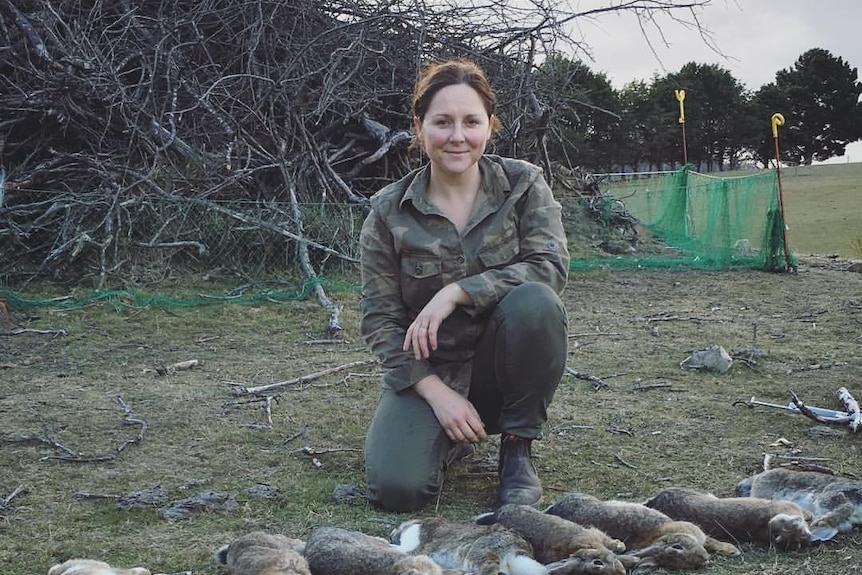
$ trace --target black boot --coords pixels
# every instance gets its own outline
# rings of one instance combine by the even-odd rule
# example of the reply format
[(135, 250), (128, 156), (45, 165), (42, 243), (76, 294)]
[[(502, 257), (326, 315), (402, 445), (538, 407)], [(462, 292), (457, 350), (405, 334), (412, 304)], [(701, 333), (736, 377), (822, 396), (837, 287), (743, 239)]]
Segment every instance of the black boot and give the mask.
[(501, 439), (498, 470), (499, 478), (499, 491), (496, 507), (509, 503), (513, 504), (536, 505), (542, 498), (542, 487), (535, 468), (531, 459), (531, 440), (504, 433)]

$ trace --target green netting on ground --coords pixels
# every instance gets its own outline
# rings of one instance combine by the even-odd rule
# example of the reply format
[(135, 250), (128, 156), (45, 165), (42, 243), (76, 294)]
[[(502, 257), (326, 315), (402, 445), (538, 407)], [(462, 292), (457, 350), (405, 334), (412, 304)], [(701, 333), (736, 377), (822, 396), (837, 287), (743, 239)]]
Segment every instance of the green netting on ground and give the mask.
[(765, 171), (737, 177), (717, 177), (693, 172), (688, 167), (678, 171), (655, 173), (619, 175), (605, 179), (603, 193), (617, 202), (616, 215), (636, 219), (640, 230), (635, 251), (630, 255), (607, 258), (573, 260), (571, 268), (575, 270), (596, 268), (619, 269), (645, 268), (654, 269), (699, 269), (722, 270), (737, 268), (751, 268), (771, 271), (796, 269), (796, 262), (786, 245), (785, 225), (780, 207), (777, 172)]

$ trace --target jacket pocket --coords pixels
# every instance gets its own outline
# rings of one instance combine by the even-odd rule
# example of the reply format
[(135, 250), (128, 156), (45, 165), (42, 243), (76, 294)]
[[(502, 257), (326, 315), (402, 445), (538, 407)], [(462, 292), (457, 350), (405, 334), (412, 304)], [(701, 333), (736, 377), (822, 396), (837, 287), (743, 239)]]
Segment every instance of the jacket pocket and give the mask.
[(518, 261), (518, 257), (520, 252), (520, 245), (516, 227), (513, 225), (504, 227), (501, 232), (495, 236), (493, 242), (481, 249), (477, 254), (485, 269), (492, 269), (504, 267)]
[(442, 263), (439, 257), (424, 255), (415, 255), (405, 254), (402, 258), (401, 267), (402, 299), (409, 307), (418, 311), (427, 304), (434, 295), (443, 287), (442, 278)]

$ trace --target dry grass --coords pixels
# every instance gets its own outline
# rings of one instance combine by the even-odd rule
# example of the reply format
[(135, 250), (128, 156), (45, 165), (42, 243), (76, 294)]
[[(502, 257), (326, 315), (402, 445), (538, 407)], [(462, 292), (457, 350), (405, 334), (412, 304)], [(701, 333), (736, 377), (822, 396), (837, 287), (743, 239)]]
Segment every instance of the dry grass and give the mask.
[[(328, 314), (313, 302), (140, 309), (93, 304), (74, 310), (47, 307), (13, 313), (17, 328), (66, 330), (64, 337), (30, 332), (0, 337), (0, 557), (1, 575), (40, 575), (54, 562), (81, 555), (125, 566), (140, 564), (165, 573), (219, 574), (210, 554), (239, 534), (259, 528), (303, 538), (317, 525), (339, 525), (383, 536), (407, 516), (382, 513), (361, 502), (337, 503), (332, 493), (339, 484), (364, 485), (361, 445), (379, 393), (377, 366), (366, 365), (277, 390), (267, 413), (265, 402), (232, 396), (237, 384), (251, 386), (280, 382), (371, 357), (358, 337), (357, 294), (349, 291), (329, 293), (344, 309), (342, 343), (313, 345), (325, 326)], [(802, 264), (796, 276), (758, 272), (593, 272), (572, 274), (564, 299), (570, 315), (570, 368), (604, 379), (608, 386), (597, 390), (590, 381), (565, 376), (552, 406), (546, 436), (534, 449), (548, 504), (569, 490), (640, 501), (669, 485), (690, 486), (729, 496), (739, 480), (759, 470), (764, 453), (792, 457), (817, 457), (839, 473), (858, 478), (862, 436), (834, 426), (841, 435), (822, 439), (809, 433), (814, 422), (782, 411), (733, 405), (751, 397), (784, 405), (792, 389), (811, 405), (840, 408), (834, 393), (843, 385), (862, 400), (862, 277), (829, 258), (808, 258), (806, 253), (834, 253), (859, 258), (840, 246), (859, 240), (858, 204), (849, 197), (860, 178), (852, 166), (802, 168), (784, 177), (791, 245)], [(743, 544), (743, 557), (715, 561), (703, 571), (717, 575), (850, 574), (862, 569), (862, 536), (858, 530), (804, 551), (783, 554)], [(463, 520), (488, 508), (494, 498), (497, 443), (493, 439), (449, 473), (438, 502), (422, 512)], [(162, 520), (155, 508), (120, 510), (112, 498), (160, 485), (174, 502), (209, 489), (229, 493), (239, 504), (234, 514), (207, 512), (182, 520)], [(691, 351), (719, 344), (739, 358), (754, 358), (751, 366), (738, 359), (727, 374), (690, 371), (679, 366)], [(175, 285), (161, 284), (159, 293), (180, 298), (228, 292), (236, 286), (207, 284), (188, 277)], [(162, 378), (154, 367), (197, 358), (201, 366)], [(247, 491), (261, 483), (279, 489), (275, 499), (258, 499)], [(128, 416), (148, 424), (142, 441), (133, 444), (141, 425), (124, 425)], [(61, 450), (45, 441), (60, 444), (82, 460), (58, 460)], [(42, 293), (26, 294), (35, 299), (66, 294), (47, 285)], [(824, 224), (815, 208), (835, 217)], [(345, 277), (339, 283), (352, 286), (356, 277)]]
[[(24, 334), (0, 338), (0, 499), (22, 484), (26, 490), (2, 511), (0, 558), (4, 575), (43, 574), (53, 562), (76, 556), (98, 558), (122, 565), (142, 564), (164, 572), (218, 573), (210, 555), (215, 548), (249, 529), (267, 529), (303, 538), (318, 525), (341, 525), (384, 536), (403, 516), (384, 514), (363, 504), (336, 503), (331, 495), (338, 484), (363, 484), (361, 447), (378, 389), (375, 366), (340, 373), (279, 391), (271, 408), (271, 429), (264, 404), (232, 397), (233, 384), (256, 385), (282, 381), (370, 357), (358, 339), (356, 294), (340, 293), (334, 298), (344, 305), (344, 344), (315, 345), (327, 315), (311, 301), (251, 306), (225, 305), (183, 309), (126, 310), (119, 314), (106, 305), (15, 315), (18, 323), (34, 329), (66, 329), (66, 337)], [(752, 271), (705, 273), (596, 272), (573, 275), (564, 297), (571, 317), (570, 368), (603, 378), (609, 386), (595, 391), (591, 382), (566, 376), (557, 392), (545, 439), (536, 446), (537, 463), (546, 486), (546, 504), (567, 491), (586, 491), (598, 496), (642, 500), (667, 485), (686, 485), (730, 496), (737, 481), (759, 469), (763, 453), (827, 458), (825, 464), (844, 474), (859, 474), (860, 434), (821, 439), (809, 436), (810, 420), (778, 411), (733, 406), (734, 400), (758, 399), (784, 404), (791, 389), (812, 405), (839, 407), (833, 393), (842, 385), (859, 395), (862, 376), (862, 276), (803, 261), (799, 275), (776, 275)], [(860, 535), (857, 531), (806, 551), (780, 554), (746, 545), (742, 558), (715, 561), (706, 570), (714, 574), (853, 573), (862, 566)], [(494, 496), (496, 444), (492, 441), (450, 472), (438, 503), (423, 512), (465, 519), (488, 508)], [(113, 500), (81, 497), (82, 493), (122, 495), (157, 485), (167, 488), (173, 501), (207, 489), (231, 493), (240, 505), (234, 514), (203, 513), (186, 520), (162, 520), (154, 509), (120, 511)], [(754, 324), (761, 355), (750, 368), (739, 360), (726, 375), (683, 370), (679, 364), (690, 352), (716, 343), (746, 358), (753, 346)], [(114, 454), (110, 461), (86, 463), (51, 459), (59, 451), (25, 436), (50, 438), (86, 458)], [(143, 440), (116, 453), (117, 447), (137, 435), (140, 427), (123, 425), (125, 414), (115, 400), (118, 395), (148, 427)], [(193, 358), (201, 361), (201, 367), (162, 378), (152, 372), (153, 367)], [(244, 491), (260, 482), (279, 488), (278, 498), (257, 500)], [(834, 361), (832, 369), (791, 371)], [(790, 447), (773, 446), (780, 437), (789, 441)], [(320, 454), (302, 452), (303, 442)]]
[(811, 254), (836, 254), (842, 257), (862, 259), (862, 202), (858, 201), (862, 193), (862, 163), (796, 167), (783, 169), (781, 175), (784, 194), (786, 219), (789, 229), (789, 243), (795, 253), (806, 255)]

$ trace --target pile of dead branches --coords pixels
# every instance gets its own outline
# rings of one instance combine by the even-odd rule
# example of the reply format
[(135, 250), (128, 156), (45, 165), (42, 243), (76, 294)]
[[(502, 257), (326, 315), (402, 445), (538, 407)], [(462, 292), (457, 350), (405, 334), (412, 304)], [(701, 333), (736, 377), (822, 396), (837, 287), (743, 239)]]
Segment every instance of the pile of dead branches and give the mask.
[(575, 17), (635, 7), (644, 16), (703, 4), (645, 1), (580, 13), (565, 10), (553, 1), (476, 0), (469, 2), (258, 0), (161, 0), (142, 2), (127, 0), (0, 0), (0, 274), (15, 284), (38, 277), (97, 278), (96, 288), (124, 280), (133, 249), (177, 253), (199, 262), (212, 255), (212, 240), (203, 237), (204, 224), (185, 225), (189, 208), (215, 213), (209, 226), (224, 229), (223, 219), (285, 241), (308, 276), (321, 257), (355, 261), (355, 254), (327, 245), (337, 230), (309, 237), (303, 225), (303, 205), (363, 204), (372, 193), (416, 165), (417, 155), (409, 149), (409, 95), (420, 66), (429, 60), (455, 56), (471, 56), (487, 70), (499, 92), (505, 129), (495, 151), (550, 165), (542, 150), (549, 116), (535, 90), (531, 72), (543, 56), (567, 44), (571, 52), (579, 46), (564, 31)]

